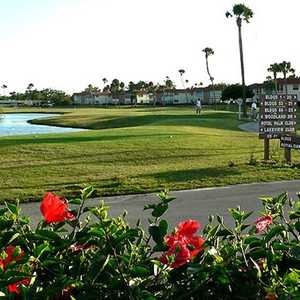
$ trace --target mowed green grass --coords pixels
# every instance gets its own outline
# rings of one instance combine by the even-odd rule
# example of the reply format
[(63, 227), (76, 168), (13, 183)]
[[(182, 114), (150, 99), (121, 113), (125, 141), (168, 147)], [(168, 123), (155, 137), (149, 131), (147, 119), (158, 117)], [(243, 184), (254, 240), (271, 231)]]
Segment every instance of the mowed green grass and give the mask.
[[(166, 188), (172, 190), (226, 185), (240, 183), (300, 178), (298, 167), (291, 168), (282, 164), (259, 164), (255, 166), (248, 164), (251, 155), (261, 160), (263, 156), (262, 141), (258, 139), (257, 134), (243, 132), (238, 129), (239, 122), (233, 112), (207, 110), (198, 118), (190, 107), (167, 107), (161, 108), (143, 107), (141, 108), (92, 108), (70, 109), (36, 109), (30, 111), (60, 111), (66, 113), (40, 122), (55, 125), (81, 127), (94, 129), (77, 133), (4, 137), (0, 137), (0, 201), (19, 198), (23, 201), (39, 199), (45, 191), (53, 191), (62, 195), (69, 196), (77, 192), (83, 187), (90, 184), (96, 187), (99, 195), (109, 195), (158, 191)], [(273, 142), (271, 156), (280, 160), (284, 155), (277, 142)], [(300, 160), (299, 152), (293, 151), (294, 161)], [(31, 110), (27, 109), (17, 109), (18, 112)], [(230, 161), (234, 161), (234, 166), (229, 166)]]

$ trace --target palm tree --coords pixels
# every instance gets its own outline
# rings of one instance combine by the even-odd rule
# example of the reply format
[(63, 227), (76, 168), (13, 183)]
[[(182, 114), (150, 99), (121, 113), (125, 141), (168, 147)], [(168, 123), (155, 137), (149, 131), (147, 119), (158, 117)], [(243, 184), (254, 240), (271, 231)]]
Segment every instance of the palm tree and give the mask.
[(285, 86), (285, 92), (287, 95), (287, 76), (289, 73), (294, 74), (296, 70), (291, 67), (291, 63), (289, 62), (283, 61), (283, 62), (279, 64), (279, 69), (281, 73), (283, 73), (284, 80)]
[(269, 69), (268, 67), (267, 71), (272, 73), (273, 74), (275, 89), (276, 94), (278, 90), (277, 87), (277, 75), (280, 71), (281, 73), (281, 68), (279, 64), (277, 63), (272, 63), (274, 64), (270, 64)]
[(102, 78), (102, 80), (104, 87), (105, 87), (108, 81), (107, 78), (103, 77), (105, 78)]
[(239, 45), (240, 58), (241, 68), (242, 83), (243, 89), (243, 114), (245, 118), (247, 114), (246, 107), (246, 91), (245, 80), (244, 63), (243, 54), (242, 35), (241, 30), (242, 24), (242, 20), (249, 24), (249, 20), (253, 17), (253, 11), (249, 8), (243, 4), (237, 4), (233, 6), (232, 12), (227, 11), (225, 15), (226, 15), (227, 18), (235, 16), (236, 18), (236, 23), (238, 27)]
[(207, 47), (202, 50), (205, 54), (206, 64), (206, 69), (210, 80), (213, 86), (214, 79), (211, 75), (210, 73), (208, 61), (208, 57), (212, 55), (214, 55), (214, 50), (211, 48)]
[(27, 90), (30, 91), (33, 89), (34, 85), (33, 83), (29, 83), (27, 87)]
[(28, 97), (29, 95), (29, 100), (31, 100), (32, 96), (32, 90), (34, 86), (34, 84), (33, 83), (29, 83), (27, 87)]
[[(214, 90), (214, 78), (211, 74), (209, 69), (208, 58), (209, 56), (214, 55), (214, 50), (212, 48), (208, 47), (207, 47), (202, 50), (205, 54), (206, 63), (206, 67), (207, 73), (211, 82), (212, 89)], [(215, 93), (213, 97), (213, 102), (215, 102)]]
[(5, 96), (5, 90), (7, 89), (7, 85), (5, 84), (4, 83), (1, 87), (3, 90), (3, 96)]
[(178, 71), (180, 75), (182, 85), (185, 91), (186, 103), (188, 98), (187, 94), (185, 82), (187, 83), (187, 81), (184, 81), (183, 76), (184, 73), (185, 75), (185, 70), (183, 69), (179, 69)]
[(185, 70), (183, 69), (179, 69), (178, 71), (180, 75), (182, 85), (185, 90), (185, 86), (183, 78), (183, 74), (185, 74)]
[(175, 84), (173, 82), (170, 78), (169, 76), (166, 76), (165, 84), (167, 89), (171, 90), (175, 88)]

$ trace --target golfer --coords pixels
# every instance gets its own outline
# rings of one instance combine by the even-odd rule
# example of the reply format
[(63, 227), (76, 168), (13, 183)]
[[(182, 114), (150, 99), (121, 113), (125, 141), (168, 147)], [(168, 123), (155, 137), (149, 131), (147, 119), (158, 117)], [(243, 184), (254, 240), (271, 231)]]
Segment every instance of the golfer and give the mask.
[(196, 114), (198, 115), (202, 114), (201, 113), (202, 106), (201, 101), (199, 97), (196, 103)]

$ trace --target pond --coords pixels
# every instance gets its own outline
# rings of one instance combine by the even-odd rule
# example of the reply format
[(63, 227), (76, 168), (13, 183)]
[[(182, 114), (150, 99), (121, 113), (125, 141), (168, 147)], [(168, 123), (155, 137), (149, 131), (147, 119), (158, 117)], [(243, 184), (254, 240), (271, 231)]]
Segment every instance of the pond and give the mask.
[(37, 125), (28, 123), (29, 120), (50, 117), (58, 116), (58, 114), (40, 113), (14, 113), (10, 114), (0, 114), (0, 136), (20, 135), (31, 134), (37, 134), (58, 133), (73, 132), (82, 131), (86, 129), (64, 127), (60, 127), (43, 125)]

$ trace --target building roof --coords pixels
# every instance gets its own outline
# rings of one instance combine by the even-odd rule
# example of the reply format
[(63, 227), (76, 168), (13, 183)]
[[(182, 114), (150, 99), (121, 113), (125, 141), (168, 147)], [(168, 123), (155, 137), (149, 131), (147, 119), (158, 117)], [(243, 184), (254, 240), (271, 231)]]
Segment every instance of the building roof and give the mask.
[[(288, 83), (286, 84), (300, 84), (300, 78), (287, 78), (286, 80), (282, 78), (278, 78), (277, 80), (277, 84), (280, 84), (285, 85), (286, 81)], [(263, 83), (254, 83), (248, 86), (250, 88), (254, 88), (263, 87), (265, 82)]]
[(278, 78), (277, 81), (278, 84), (286, 84), (284, 83), (287, 81), (287, 84), (300, 84), (300, 78), (288, 78), (287, 77), (286, 81), (284, 79), (282, 78)]

